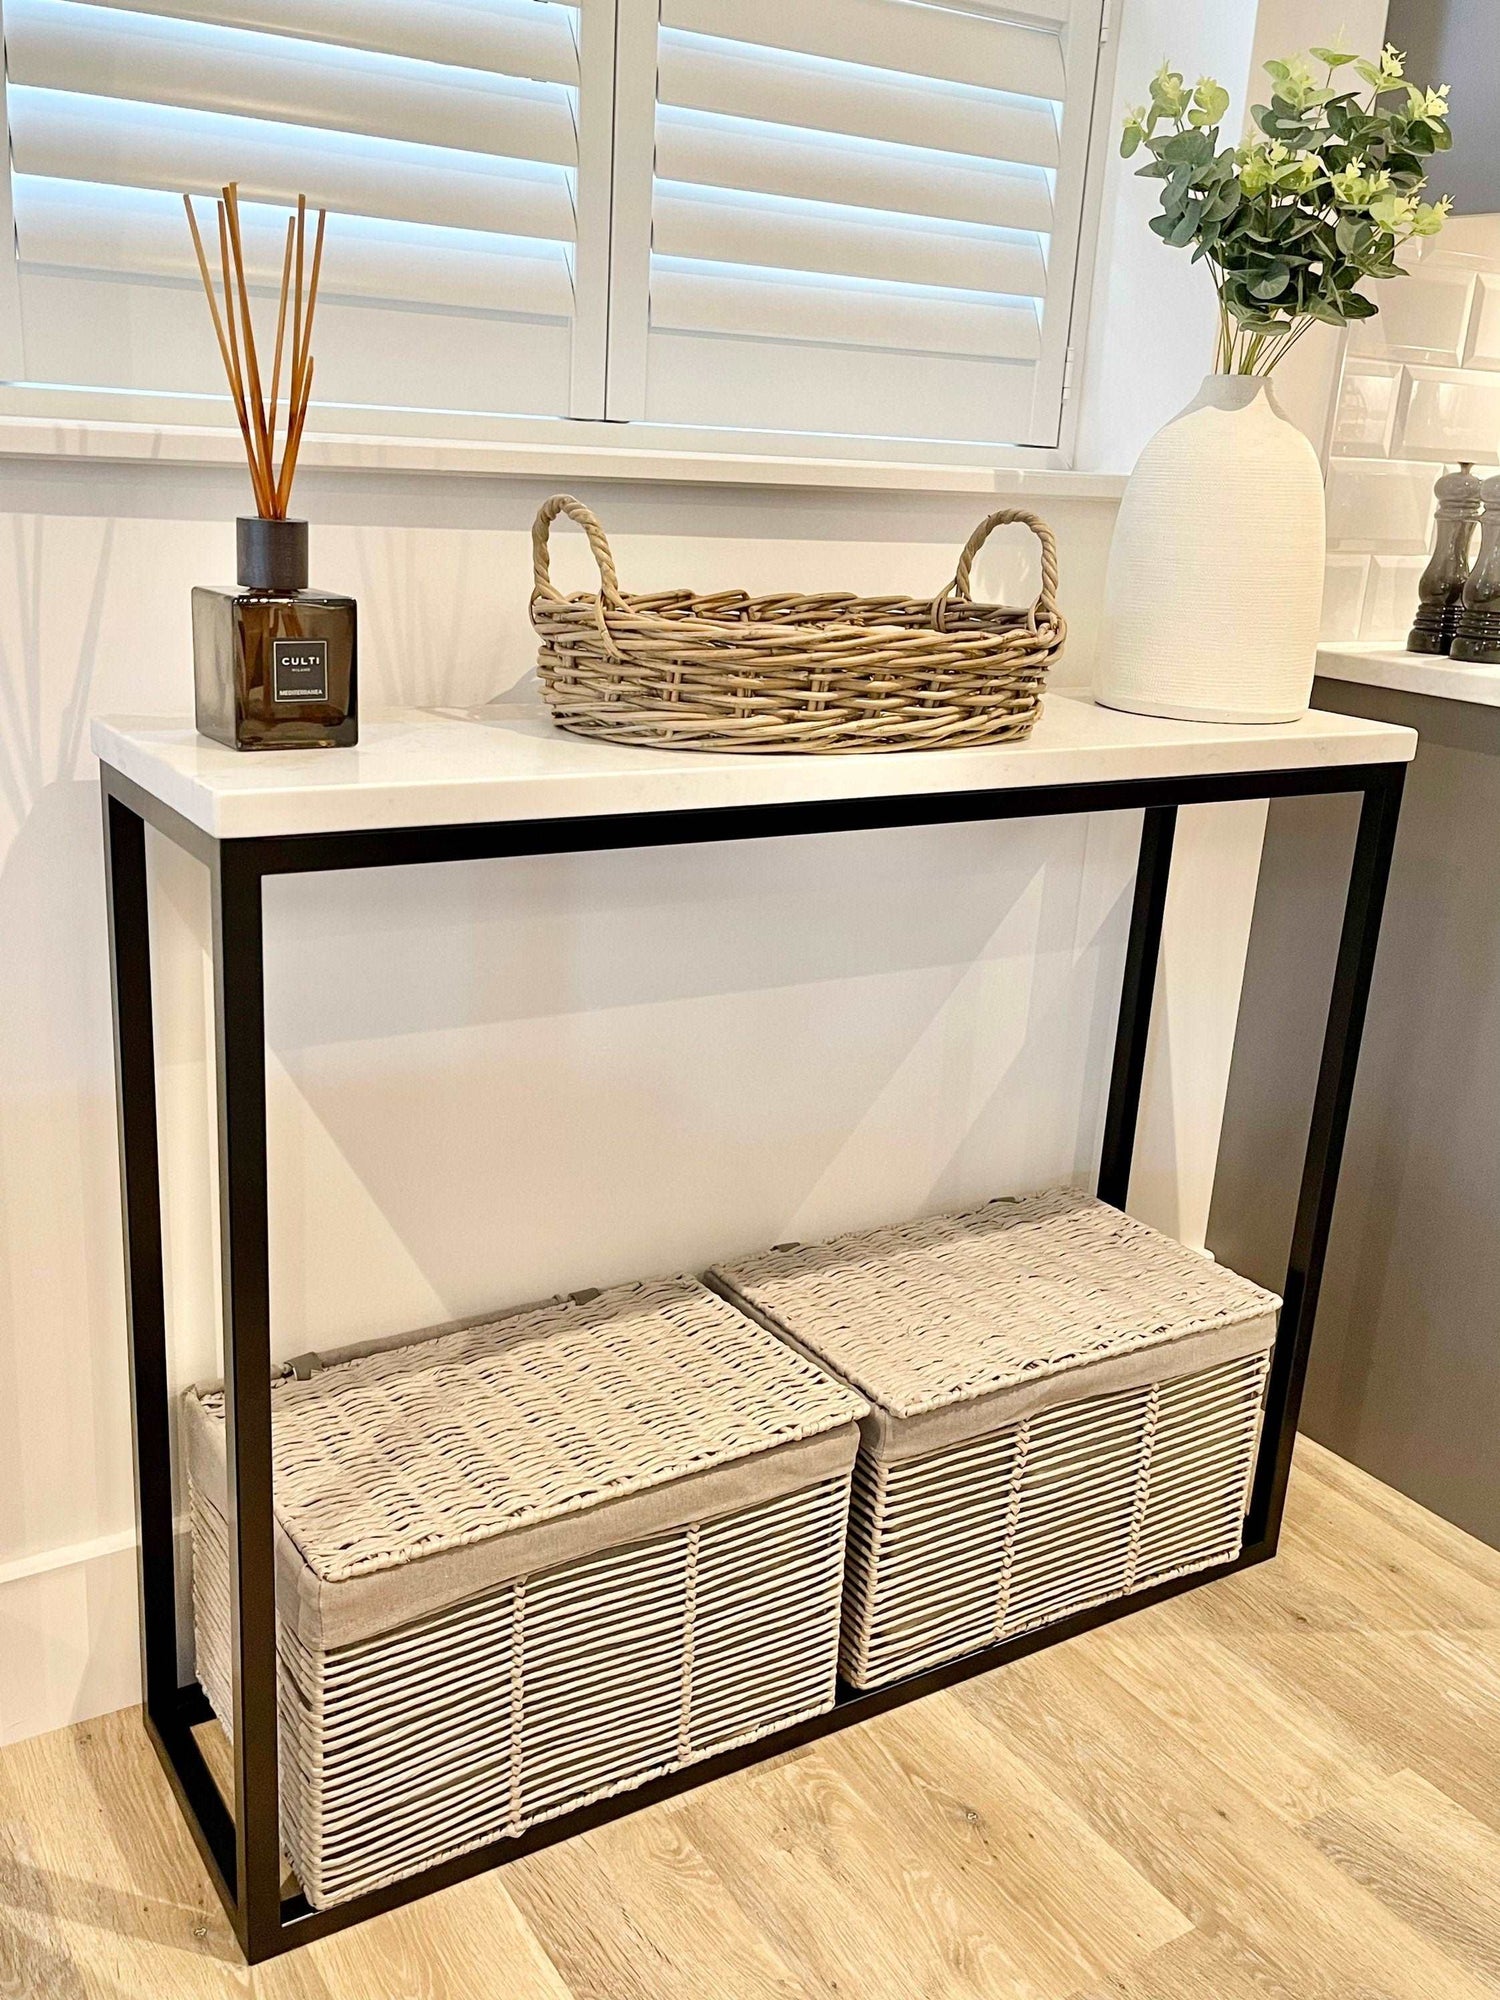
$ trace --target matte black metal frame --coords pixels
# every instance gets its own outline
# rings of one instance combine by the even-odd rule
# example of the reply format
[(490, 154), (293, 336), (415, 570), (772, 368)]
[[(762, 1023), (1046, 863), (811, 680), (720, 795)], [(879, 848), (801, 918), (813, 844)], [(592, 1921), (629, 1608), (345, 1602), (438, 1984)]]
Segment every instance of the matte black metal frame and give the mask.
[[(1270, 1556), (1275, 1553), (1405, 775), (1404, 764), (1375, 765), (570, 819), (216, 840), (107, 765), (102, 775), (133, 1414), (146, 1726), (248, 1960), (251, 1964), (616, 1817)], [(1145, 809), (1098, 1184), (1101, 1198), (1123, 1206), (1128, 1193), (1178, 807), (1226, 800), (1337, 792), (1359, 794), (1361, 804), (1243, 1552), (1232, 1564), (1154, 1587), (870, 1693), (843, 1688), (831, 1713), (482, 1847), (331, 1909), (315, 1910), (280, 1884), (271, 1426), (262, 882), (269, 875), (1135, 809)], [(200, 1686), (180, 1687), (145, 825), (202, 859), (211, 877), (227, 1439), (234, 1765), (233, 1808), (217, 1788), (191, 1730), (211, 1713)]]

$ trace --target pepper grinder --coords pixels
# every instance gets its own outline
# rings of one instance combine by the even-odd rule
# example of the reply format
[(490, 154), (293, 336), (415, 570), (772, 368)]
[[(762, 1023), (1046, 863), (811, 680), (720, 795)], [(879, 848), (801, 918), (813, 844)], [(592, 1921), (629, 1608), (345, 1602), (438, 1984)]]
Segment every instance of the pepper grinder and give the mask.
[(1433, 488), (1437, 503), (1433, 552), (1418, 584), (1418, 605), (1407, 642), (1407, 651), (1425, 654), (1449, 654), (1459, 625), (1470, 564), (1473, 526), (1481, 517), (1481, 482), (1472, 475), (1470, 462), (1462, 462), (1458, 472), (1440, 475)]
[(1450, 651), (1453, 659), (1476, 664), (1500, 665), (1500, 474), (1486, 479), (1480, 489), (1484, 508), (1479, 553), (1463, 592), (1461, 617)]

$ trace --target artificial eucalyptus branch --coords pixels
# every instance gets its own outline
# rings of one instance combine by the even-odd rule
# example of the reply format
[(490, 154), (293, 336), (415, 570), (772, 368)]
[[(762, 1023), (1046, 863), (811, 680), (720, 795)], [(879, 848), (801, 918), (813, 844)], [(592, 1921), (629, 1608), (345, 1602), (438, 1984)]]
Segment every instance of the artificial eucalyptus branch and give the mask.
[[(1162, 181), (1161, 210), (1149, 225), (1170, 246), (1193, 247), (1193, 261), (1207, 261), (1217, 288), (1221, 313), (1215, 366), (1220, 372), (1267, 375), (1313, 322), (1341, 325), (1379, 310), (1360, 284), (1406, 275), (1395, 259), (1404, 243), (1439, 231), (1451, 204), (1422, 202), (1426, 160), (1451, 146), (1446, 87), (1422, 90), (1404, 80), (1404, 57), (1388, 44), (1376, 63), (1330, 47), (1264, 65), (1273, 85), (1270, 104), (1251, 108), (1257, 134), (1238, 147), (1220, 147), (1220, 130), (1230, 94), (1211, 77), (1190, 88), (1165, 63), (1150, 84), (1150, 103), (1127, 113), (1120, 146), (1126, 158), (1144, 146), (1151, 157), (1138, 174)], [(1335, 78), (1351, 66), (1367, 89), (1340, 88)], [(1320, 84), (1313, 63), (1327, 72)]]

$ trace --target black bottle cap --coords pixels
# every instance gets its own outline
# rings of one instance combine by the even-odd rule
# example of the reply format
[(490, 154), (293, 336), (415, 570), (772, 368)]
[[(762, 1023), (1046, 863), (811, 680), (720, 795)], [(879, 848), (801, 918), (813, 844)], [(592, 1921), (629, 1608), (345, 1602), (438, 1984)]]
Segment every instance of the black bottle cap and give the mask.
[(236, 523), (238, 584), (243, 588), (283, 594), (306, 589), (308, 581), (308, 525), (306, 521), (240, 517)]

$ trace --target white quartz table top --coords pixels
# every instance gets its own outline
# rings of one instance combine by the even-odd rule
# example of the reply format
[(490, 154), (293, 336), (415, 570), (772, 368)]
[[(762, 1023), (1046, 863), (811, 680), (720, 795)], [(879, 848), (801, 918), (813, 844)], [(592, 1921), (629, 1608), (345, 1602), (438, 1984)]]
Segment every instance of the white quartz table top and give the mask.
[(1414, 731), (1353, 717), (1315, 711), (1296, 723), (1258, 726), (1196, 724), (1136, 716), (1099, 707), (1086, 695), (1053, 693), (1030, 739), (994, 748), (843, 756), (688, 753), (607, 744), (565, 734), (537, 706), (509, 701), (472, 709), (400, 709), (367, 713), (355, 748), (239, 753), (200, 737), (187, 719), (105, 718), (92, 722), (92, 743), (99, 758), (200, 829), (220, 839), (623, 814), (1304, 769), (1410, 760), (1416, 746)]
[(1319, 675), (1348, 682), (1485, 706), (1500, 706), (1500, 666), (1469, 664), (1446, 657), (1411, 653), (1397, 647), (1349, 644), (1320, 646), (1317, 665)]

